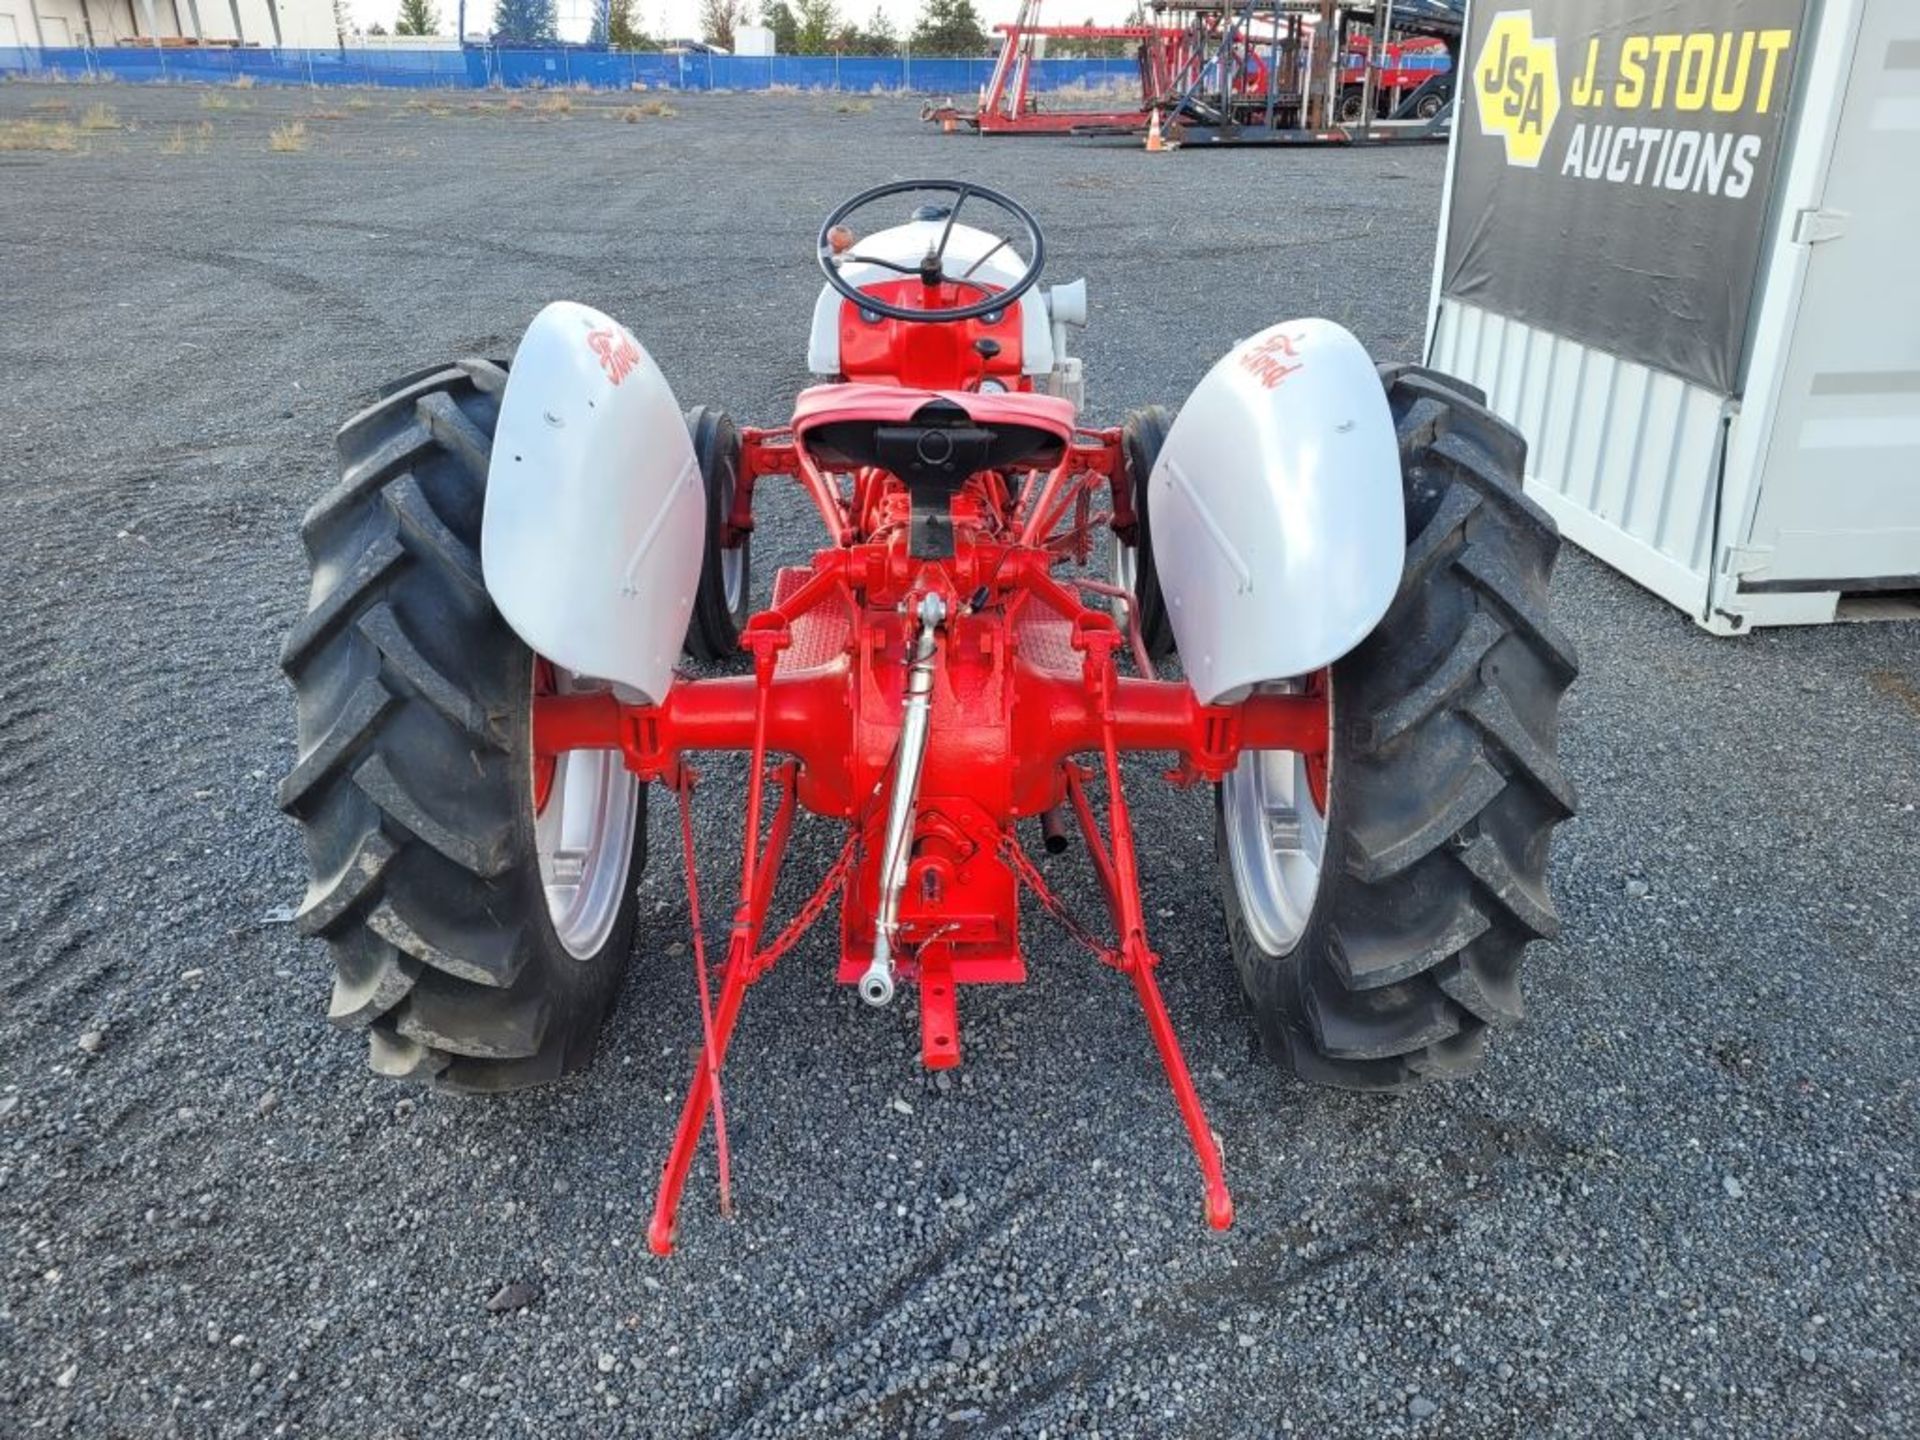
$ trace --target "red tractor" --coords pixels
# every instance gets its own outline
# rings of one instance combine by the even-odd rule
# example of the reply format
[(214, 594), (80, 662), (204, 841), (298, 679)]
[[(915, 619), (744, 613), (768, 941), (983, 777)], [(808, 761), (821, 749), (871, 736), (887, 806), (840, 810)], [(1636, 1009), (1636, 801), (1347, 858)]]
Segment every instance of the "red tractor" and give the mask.
[[(1465, 386), (1414, 366), (1376, 368), (1350, 334), (1325, 320), (1279, 323), (1234, 347), (1174, 415), (1154, 406), (1111, 428), (1083, 425), (1068, 332), (1086, 321), (1084, 283), (1038, 289), (1045, 244), (1028, 212), (974, 184), (885, 184), (844, 203), (822, 226), (809, 364), (822, 377), (780, 426), (746, 429), (706, 406), (683, 413), (647, 351), (612, 318), (569, 302), (542, 311), (508, 363), (471, 359), (402, 380), (340, 431), (341, 479), (305, 516), (312, 599), (284, 650), (298, 699), (299, 757), (280, 798), (303, 828), (313, 876), (298, 923), (331, 947), (334, 1022), (367, 1031), (377, 1073), (487, 1093), (547, 1081), (587, 1064), (636, 942), (636, 893), (654, 784), (676, 804), (700, 992), (701, 1046), (649, 1236), (664, 1254), (697, 1142), (713, 1116), (723, 1205), (729, 1183), (720, 1069), (745, 993), (822, 915), (838, 915), (839, 979), (875, 1006), (914, 986), (925, 1066), (961, 1062), (957, 986), (1022, 980), (1021, 892), (1132, 984), (1199, 1160), (1211, 1225), (1232, 1219), (1221, 1158), (1161, 999), (1123, 776), (1129, 754), (1160, 755), (1171, 784), (1212, 786), (1226, 945), (1266, 1050), (1308, 1081), (1385, 1089), (1470, 1069), (1490, 1028), (1519, 1018), (1521, 953), (1556, 924), (1545, 880), (1550, 832), (1574, 807), (1556, 752), (1558, 706), (1576, 660), (1547, 615), (1555, 527), (1520, 491), (1525, 444)], [(749, 757), (738, 893), (701, 893), (691, 823), (703, 754)], [(797, 485), (818, 509), (823, 540), (806, 566), (779, 570), (756, 610), (750, 563), (756, 492)], [(802, 810), (839, 832), (838, 856), (792, 916), (770, 913), (790, 834)], [(1065, 846), (1071, 826), (1087, 849), (1108, 920), (1084, 921), (1033, 856)], [(913, 200), (909, 218), (862, 235), (862, 214)], [(726, 926), (709, 963), (701, 903)], [(683, 674), (682, 653), (733, 672)]]

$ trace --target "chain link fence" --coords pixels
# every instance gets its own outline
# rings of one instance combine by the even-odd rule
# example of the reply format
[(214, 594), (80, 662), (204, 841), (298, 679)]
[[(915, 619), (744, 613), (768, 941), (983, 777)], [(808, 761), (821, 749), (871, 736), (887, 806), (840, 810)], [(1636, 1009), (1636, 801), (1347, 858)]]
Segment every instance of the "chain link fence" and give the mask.
[[(109, 48), (0, 48), (0, 74), (9, 78), (80, 79), (155, 82), (386, 86), (404, 88), (528, 88), (655, 89), (720, 92), (784, 89), (857, 92), (897, 91), (972, 97), (990, 80), (993, 58), (822, 56), (732, 56), (695, 53), (615, 52), (566, 47), (515, 49), (481, 46), (429, 49), (350, 47), (321, 50), (123, 45)], [(1048, 58), (1032, 65), (1030, 91), (1119, 88), (1138, 82), (1132, 58)]]

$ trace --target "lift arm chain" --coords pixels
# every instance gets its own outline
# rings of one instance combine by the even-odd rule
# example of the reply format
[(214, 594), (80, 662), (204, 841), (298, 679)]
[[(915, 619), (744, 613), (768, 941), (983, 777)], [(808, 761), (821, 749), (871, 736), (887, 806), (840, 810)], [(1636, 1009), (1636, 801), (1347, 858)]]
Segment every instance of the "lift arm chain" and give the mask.
[(1117, 951), (1099, 940), (1053, 892), (1012, 831), (1003, 832), (1000, 844), (1001, 852), (1018, 880), (1028, 888), (1043, 907), (1070, 937), (1094, 954), (1101, 962), (1115, 968), (1124, 968)]
[(776, 938), (753, 957), (750, 981), (762, 975), (793, 947), (818, 920), (851, 870), (857, 851), (857, 832), (850, 831), (845, 844), (813, 894)]

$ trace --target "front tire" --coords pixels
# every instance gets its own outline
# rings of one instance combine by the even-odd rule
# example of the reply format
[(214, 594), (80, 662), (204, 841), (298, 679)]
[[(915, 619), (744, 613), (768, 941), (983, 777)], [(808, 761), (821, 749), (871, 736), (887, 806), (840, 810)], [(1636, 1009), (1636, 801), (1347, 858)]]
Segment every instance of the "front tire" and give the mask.
[[(463, 1091), (503, 1091), (549, 1080), (587, 1064), (627, 963), (636, 915), (635, 879), (645, 860), (645, 791), (630, 774), (582, 751), (537, 766), (531, 744), (531, 701), (546, 668), (497, 614), (482, 579), (478, 546), (489, 456), (506, 370), (476, 359), (412, 379), (345, 424), (337, 439), (343, 478), (308, 513), (301, 529), (313, 572), (309, 609), (288, 639), (281, 661), (296, 690), (300, 758), (279, 789), (281, 806), (301, 825), (313, 878), (297, 918), (302, 931), (326, 940), (335, 966), (330, 1019), (367, 1032), (374, 1071)], [(555, 809), (577, 791), (587, 823), (560, 827)], [(600, 859), (557, 837), (560, 828), (599, 839)]]
[[(1574, 792), (1556, 757), (1559, 701), (1578, 670), (1572, 647), (1548, 620), (1548, 586), (1559, 541), (1553, 522), (1520, 492), (1526, 443), (1459, 383), (1413, 366), (1382, 370), (1399, 436), (1409, 543), (1402, 583), (1387, 613), (1369, 637), (1331, 670), (1332, 741), (1317, 886), (1291, 939), (1261, 918), (1261, 895), (1249, 886), (1255, 837), (1295, 832), (1253, 824), (1238, 796), (1252, 789), (1238, 773), (1217, 791), (1217, 850), (1232, 956), (1258, 1032), (1268, 1051), (1309, 1081), (1350, 1089), (1390, 1089), (1470, 1070), (1481, 1058), (1488, 1029), (1522, 1017), (1518, 972), (1527, 944), (1558, 931), (1545, 874), (1552, 828), (1574, 812)], [(1274, 756), (1248, 755), (1241, 768), (1274, 765)]]

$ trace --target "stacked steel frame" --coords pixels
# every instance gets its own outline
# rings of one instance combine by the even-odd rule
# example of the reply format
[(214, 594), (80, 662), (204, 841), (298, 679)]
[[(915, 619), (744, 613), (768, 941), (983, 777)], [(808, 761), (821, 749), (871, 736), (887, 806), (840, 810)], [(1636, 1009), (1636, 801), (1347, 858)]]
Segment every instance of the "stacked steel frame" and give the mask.
[[(1150, 24), (1115, 26), (1052, 26), (1039, 23), (1040, 0), (1024, 0), (1015, 22), (997, 27), (1003, 39), (996, 65), (972, 113), (948, 103), (922, 112), (948, 130), (967, 129), (984, 134), (1127, 134), (1144, 132), (1156, 110), (1184, 132), (1195, 128), (1213, 142), (1267, 137), (1327, 141), (1442, 136), (1451, 112), (1419, 115), (1411, 125), (1387, 120), (1440, 69), (1417, 63), (1426, 56), (1454, 58), (1463, 7), (1449, 0), (1267, 0), (1153, 0)], [(1032, 89), (1033, 66), (1052, 39), (1118, 41), (1134, 44), (1141, 98), (1131, 107), (1106, 109), (1043, 108)], [(1376, 56), (1372, 39), (1377, 28), (1391, 37)]]

